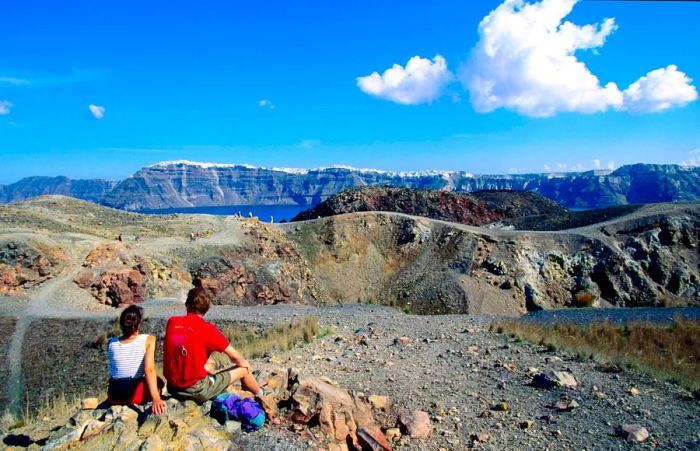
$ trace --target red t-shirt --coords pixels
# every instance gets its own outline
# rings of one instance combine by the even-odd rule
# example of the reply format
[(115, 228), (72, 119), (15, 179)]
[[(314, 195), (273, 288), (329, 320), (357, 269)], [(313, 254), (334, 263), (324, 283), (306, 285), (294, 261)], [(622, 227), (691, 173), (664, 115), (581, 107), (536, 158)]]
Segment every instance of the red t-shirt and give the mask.
[(200, 316), (196, 314), (189, 313), (185, 316), (173, 317), (168, 320), (164, 342), (163, 363), (164, 375), (169, 385), (179, 388), (188, 388), (208, 375), (204, 366), (211, 352), (222, 352), (228, 347), (229, 342), (214, 325), (206, 321)]

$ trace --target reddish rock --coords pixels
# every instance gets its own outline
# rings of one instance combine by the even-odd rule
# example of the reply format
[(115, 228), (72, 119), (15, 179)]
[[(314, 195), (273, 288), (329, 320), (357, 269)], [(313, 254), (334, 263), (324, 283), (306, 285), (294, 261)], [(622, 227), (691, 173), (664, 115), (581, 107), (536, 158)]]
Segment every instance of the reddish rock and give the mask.
[(133, 269), (125, 268), (124, 269), (110, 270), (104, 272), (92, 285), (93, 295), (103, 303), (115, 306), (121, 306), (140, 303), (146, 299), (146, 278), (138, 271)]
[(372, 395), (368, 399), (373, 408), (384, 411), (388, 410), (389, 400), (386, 396)]
[(86, 289), (92, 284), (93, 280), (93, 275), (90, 271), (85, 271), (78, 274), (73, 280), (80, 288)]
[(475, 433), (471, 435), (471, 437), (472, 441), (477, 442), (483, 443), (487, 442), (490, 438), (490, 435), (486, 433)]
[(15, 269), (6, 265), (0, 265), (0, 293), (6, 293), (12, 291), (17, 285), (17, 275)]
[(402, 414), (399, 418), (400, 425), (404, 428), (405, 432), (413, 438), (426, 438), (431, 435), (433, 428), (431, 424), (429, 416), (425, 411), (416, 410), (408, 414)]
[(409, 337), (403, 336), (395, 339), (394, 342), (397, 345), (404, 346), (409, 344), (411, 340), (410, 339)]
[(18, 242), (10, 241), (0, 245), (0, 254), (2, 254), (2, 263), (0, 263), (0, 293), (18, 293), (27, 288), (31, 288), (40, 284), (53, 277), (53, 274), (61, 271), (69, 259), (60, 247), (44, 242)]
[(108, 244), (99, 245), (88, 254), (83, 262), (83, 266), (88, 267), (94, 267), (115, 260), (123, 249), (123, 245), (119, 243), (106, 243)]
[(330, 385), (316, 378), (308, 377), (298, 379), (291, 389), (290, 403), (292, 412), (292, 420), (296, 422), (307, 423), (313, 418), (318, 418), (320, 429), (335, 442), (345, 443), (350, 442), (356, 449), (391, 450), (390, 446), (381, 430), (374, 420), (369, 403), (355, 395), (350, 395), (347, 391)]

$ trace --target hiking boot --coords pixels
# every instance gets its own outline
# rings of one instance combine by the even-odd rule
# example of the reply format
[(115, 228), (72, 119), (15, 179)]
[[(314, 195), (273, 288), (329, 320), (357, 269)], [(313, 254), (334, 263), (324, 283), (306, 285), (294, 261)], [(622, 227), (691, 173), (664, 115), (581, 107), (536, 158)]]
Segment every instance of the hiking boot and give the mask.
[(265, 413), (267, 418), (271, 419), (275, 418), (277, 411), (276, 403), (271, 396), (256, 396), (255, 399), (259, 404), (262, 408)]

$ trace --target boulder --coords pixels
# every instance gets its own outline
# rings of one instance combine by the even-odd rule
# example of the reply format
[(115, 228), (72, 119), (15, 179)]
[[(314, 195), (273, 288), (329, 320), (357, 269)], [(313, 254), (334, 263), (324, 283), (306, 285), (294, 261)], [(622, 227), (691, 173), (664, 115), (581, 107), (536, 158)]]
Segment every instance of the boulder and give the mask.
[(140, 451), (163, 451), (166, 449), (162, 439), (157, 435), (151, 435), (141, 444)]
[(94, 297), (106, 304), (116, 306), (121, 306), (135, 304), (139, 303), (145, 300), (147, 295), (146, 288), (146, 279), (143, 274), (136, 270), (128, 268), (120, 268), (122, 269), (106, 270), (92, 285), (92, 292)]
[(363, 445), (369, 449), (390, 450), (390, 446), (373, 417), (370, 404), (355, 393), (351, 394), (340, 388), (332, 386), (315, 377), (297, 377), (290, 390), (291, 394), (289, 401), (292, 412), (291, 419), (298, 423), (306, 424), (317, 419), (321, 431), (327, 435), (333, 443), (350, 443), (357, 449), (364, 449)]
[(508, 271), (506, 264), (501, 260), (496, 261), (493, 257), (489, 256), (483, 261), (482, 265), (486, 270), (495, 275), (507, 275)]
[(548, 370), (535, 375), (532, 380), (531, 385), (535, 387), (547, 389), (555, 387), (561, 387), (573, 389), (577, 388), (577, 382), (572, 373), (561, 371)]
[(410, 342), (411, 341), (409, 337), (403, 336), (395, 339), (394, 342), (395, 345), (404, 346), (408, 345)]
[(388, 442), (393, 443), (393, 442), (397, 442), (401, 437), (401, 433), (399, 428), (390, 428), (385, 431), (385, 436)]
[(387, 397), (383, 396), (376, 395), (368, 396), (368, 400), (374, 409), (385, 411), (388, 407), (389, 401)]
[(532, 428), (533, 424), (534, 424), (532, 420), (523, 420), (519, 425), (520, 428), (523, 429), (528, 429)]
[(490, 435), (486, 433), (474, 433), (472, 434), (471, 435), (471, 440), (474, 442), (484, 443), (488, 441), (490, 439)]
[(430, 436), (433, 430), (428, 413), (420, 410), (416, 410), (408, 414), (402, 414), (399, 418), (399, 423), (405, 432), (413, 438), (426, 438)]
[(93, 273), (87, 270), (80, 273), (74, 277), (73, 281), (81, 288), (85, 289), (89, 287), (93, 282)]
[(506, 402), (501, 402), (492, 406), (492, 410), (501, 411), (509, 411), (510, 409), (510, 407), (508, 403)]
[(98, 246), (87, 255), (83, 263), (83, 267), (94, 267), (106, 263), (125, 258), (126, 254), (122, 243), (107, 243)]
[(628, 441), (637, 442), (642, 442), (646, 440), (649, 436), (649, 432), (646, 428), (639, 425), (624, 424), (620, 426), (616, 429), (616, 435), (623, 437)]
[(573, 410), (579, 406), (578, 402), (574, 400), (570, 400), (572, 401), (560, 401), (556, 402), (554, 408), (559, 411), (562, 412), (567, 412)]
[(67, 447), (71, 444), (80, 440), (84, 432), (93, 420), (92, 415), (87, 411), (80, 411), (75, 416), (71, 417), (67, 423), (62, 427), (52, 432), (49, 436), (42, 450), (50, 450)]
[(92, 397), (88, 398), (85, 398), (81, 400), (81, 408), (84, 409), (96, 409), (99, 404), (99, 402), (98, 398)]

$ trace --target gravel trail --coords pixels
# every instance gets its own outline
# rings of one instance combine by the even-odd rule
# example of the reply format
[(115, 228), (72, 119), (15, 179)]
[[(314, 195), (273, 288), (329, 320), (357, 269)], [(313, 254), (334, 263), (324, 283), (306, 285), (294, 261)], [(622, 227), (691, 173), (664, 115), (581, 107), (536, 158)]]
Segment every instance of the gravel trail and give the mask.
[(664, 324), (672, 324), (677, 317), (689, 320), (700, 321), (700, 307), (674, 308), (655, 308), (618, 308), (574, 309), (544, 310), (530, 313), (522, 317), (522, 320), (551, 324), (556, 322), (584, 324), (606, 321), (617, 324), (623, 324), (629, 322), (650, 322)]

